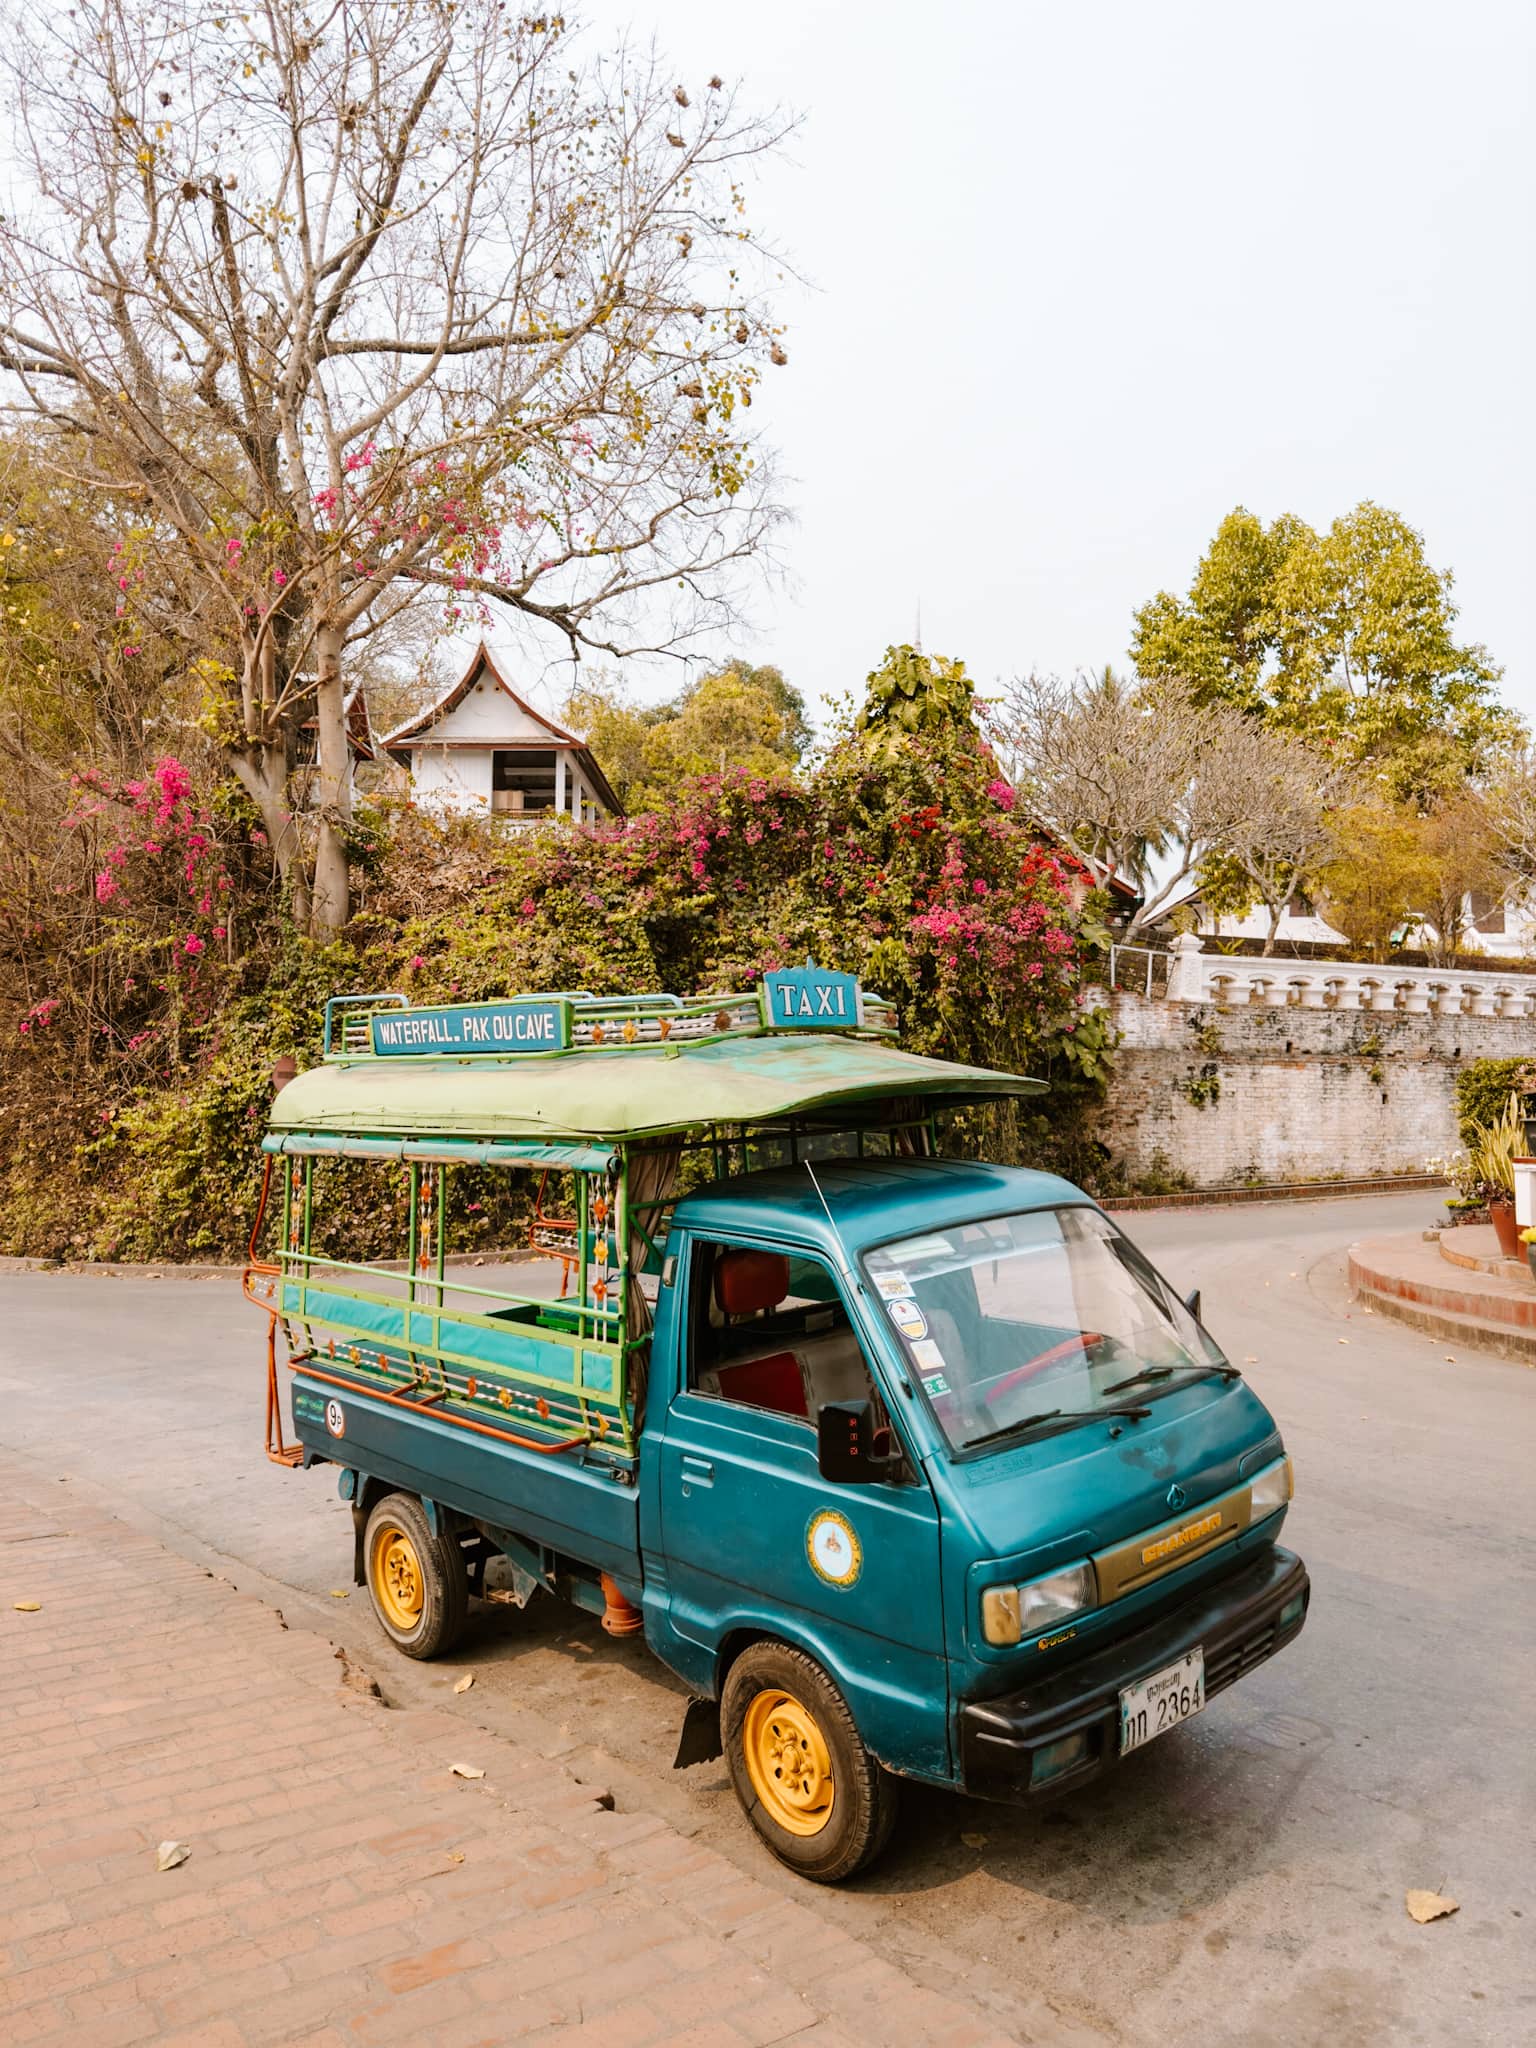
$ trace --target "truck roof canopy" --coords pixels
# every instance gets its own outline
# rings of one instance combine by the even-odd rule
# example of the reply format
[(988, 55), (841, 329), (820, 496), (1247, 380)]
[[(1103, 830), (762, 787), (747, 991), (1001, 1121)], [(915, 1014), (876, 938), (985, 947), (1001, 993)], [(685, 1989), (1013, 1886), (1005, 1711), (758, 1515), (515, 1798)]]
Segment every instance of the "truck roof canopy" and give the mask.
[(268, 1150), (304, 1150), (301, 1134), (534, 1140), (541, 1148), (572, 1140), (624, 1142), (710, 1126), (760, 1126), (814, 1118), (862, 1104), (909, 1102), (928, 1108), (1039, 1093), (1046, 1084), (1034, 1079), (909, 1054), (862, 1035), (801, 1031), (780, 1035), (759, 1030), (690, 1042), (599, 1045), (554, 1055), (343, 1057), (297, 1076), (273, 1102)]

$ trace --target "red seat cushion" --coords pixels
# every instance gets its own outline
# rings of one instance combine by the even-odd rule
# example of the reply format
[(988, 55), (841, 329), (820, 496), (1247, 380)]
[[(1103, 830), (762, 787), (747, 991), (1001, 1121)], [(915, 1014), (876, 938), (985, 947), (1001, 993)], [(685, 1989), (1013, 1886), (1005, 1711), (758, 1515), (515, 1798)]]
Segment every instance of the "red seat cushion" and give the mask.
[(714, 1271), (714, 1293), (717, 1306), (727, 1315), (740, 1315), (776, 1309), (789, 1292), (789, 1269), (787, 1256), (762, 1251), (738, 1249), (724, 1252), (717, 1261)]
[(804, 1381), (799, 1363), (793, 1352), (784, 1352), (721, 1367), (716, 1375), (721, 1398), (774, 1412), (804, 1418), (808, 1413)]

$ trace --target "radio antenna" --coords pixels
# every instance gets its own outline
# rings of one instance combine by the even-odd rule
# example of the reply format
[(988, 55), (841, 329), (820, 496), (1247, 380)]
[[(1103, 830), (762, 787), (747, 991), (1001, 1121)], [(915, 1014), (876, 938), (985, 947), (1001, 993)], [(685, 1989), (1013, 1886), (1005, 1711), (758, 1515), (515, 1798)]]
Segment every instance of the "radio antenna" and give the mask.
[(811, 1180), (831, 1230), (840, 1268), (845, 1277), (852, 1279), (852, 1273), (845, 1256), (836, 1223), (814, 1170), (809, 1160), (803, 1160), (803, 1164)]

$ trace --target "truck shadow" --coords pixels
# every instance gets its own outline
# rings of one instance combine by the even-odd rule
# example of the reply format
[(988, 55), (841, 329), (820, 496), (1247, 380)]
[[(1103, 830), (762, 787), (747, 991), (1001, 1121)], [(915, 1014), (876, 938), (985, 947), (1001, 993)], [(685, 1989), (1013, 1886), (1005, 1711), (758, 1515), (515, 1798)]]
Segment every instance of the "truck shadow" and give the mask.
[[(1245, 1697), (1217, 1700), (1204, 1715), (1077, 1790), (1015, 1808), (907, 1782), (895, 1838), (875, 1867), (843, 1887), (843, 1896), (898, 1901), (982, 1881), (1039, 1902), (1081, 1908), (1105, 1924), (1159, 1924), (1217, 1906), (1288, 1860), (1281, 1823), (1304, 1796), (1305, 1780), (1332, 1745), (1324, 1725), (1268, 1706), (1252, 1686)], [(545, 1599), (525, 1609), (473, 1606), (470, 1636), (455, 1663), (475, 1661), (484, 1689), (541, 1714), (632, 1773), (623, 1803), (677, 1813), (679, 1798), (736, 1861), (759, 1853), (735, 1802), (724, 1763), (717, 1760), (677, 1773), (671, 1768), (688, 1689), (636, 1639), (610, 1639), (593, 1617)]]

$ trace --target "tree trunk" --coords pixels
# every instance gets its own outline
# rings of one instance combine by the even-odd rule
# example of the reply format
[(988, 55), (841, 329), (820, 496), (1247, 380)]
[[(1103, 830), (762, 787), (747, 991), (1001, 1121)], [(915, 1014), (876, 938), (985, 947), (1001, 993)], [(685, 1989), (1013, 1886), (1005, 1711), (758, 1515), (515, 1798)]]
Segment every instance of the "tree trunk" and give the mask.
[(315, 855), (312, 924), (315, 937), (333, 939), (345, 928), (350, 912), (346, 831), (351, 819), (351, 775), (346, 715), (341, 670), (342, 632), (327, 622), (316, 631), (317, 812), (318, 836)]
[(1294, 886), (1277, 905), (1266, 900), (1266, 908), (1269, 912), (1269, 930), (1264, 943), (1261, 957), (1269, 958), (1273, 956), (1277, 942), (1278, 928), (1294, 896)]
[(304, 867), (302, 841), (288, 797), (286, 755), (281, 745), (248, 745), (230, 756), (234, 774), (260, 812), (278, 874), (288, 893), (291, 913), (296, 923), (307, 927), (311, 915), (310, 894)]

